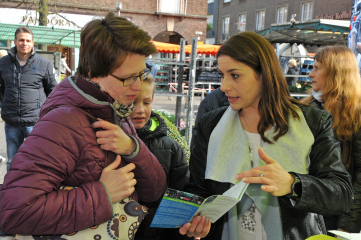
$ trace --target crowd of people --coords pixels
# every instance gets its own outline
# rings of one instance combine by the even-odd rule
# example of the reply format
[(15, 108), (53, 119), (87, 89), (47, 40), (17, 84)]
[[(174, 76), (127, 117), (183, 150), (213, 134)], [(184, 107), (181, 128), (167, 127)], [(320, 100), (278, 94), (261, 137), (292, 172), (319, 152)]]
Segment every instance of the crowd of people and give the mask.
[[(351, 50), (343, 46), (327, 46), (316, 52), (314, 68), (309, 76), (313, 82), (313, 88), (309, 98), (298, 101), (290, 96), (287, 83), (272, 45), (257, 33), (245, 32), (234, 35), (222, 45), (217, 54), (218, 71), (222, 77), (222, 86), (206, 97), (200, 105), (192, 138), (189, 166), (180, 145), (167, 135), (167, 127), (162, 118), (152, 110), (155, 86), (153, 77), (156, 73), (156, 66), (145, 63), (146, 57), (157, 52), (148, 34), (128, 20), (109, 13), (104, 18), (93, 20), (82, 29), (78, 69), (74, 75), (66, 77), (57, 85), (51, 63), (37, 55), (33, 46), (33, 35), (30, 29), (22, 27), (15, 32), (15, 47), (9, 50), (9, 55), (0, 59), (0, 97), (3, 103), (1, 115), (5, 122), (6, 138), (8, 153), (8, 171), (0, 188), (0, 235), (24, 236), (29, 235), (52, 236), (84, 231), (107, 222), (115, 216), (122, 222), (127, 219), (114, 213), (114, 205), (129, 197), (147, 208), (148, 213), (135, 232), (119, 231), (117, 237), (123, 239), (194, 239), (301, 240), (333, 230), (357, 233), (361, 230), (361, 93), (360, 79), (356, 59)], [(222, 194), (241, 180), (249, 185), (243, 199), (212, 225), (208, 218), (201, 215), (177, 229), (163, 229), (149, 227), (167, 187), (204, 197)], [(93, 233), (95, 239), (114, 239), (108, 236)], [(62, 186), (71, 186), (69, 191)]]

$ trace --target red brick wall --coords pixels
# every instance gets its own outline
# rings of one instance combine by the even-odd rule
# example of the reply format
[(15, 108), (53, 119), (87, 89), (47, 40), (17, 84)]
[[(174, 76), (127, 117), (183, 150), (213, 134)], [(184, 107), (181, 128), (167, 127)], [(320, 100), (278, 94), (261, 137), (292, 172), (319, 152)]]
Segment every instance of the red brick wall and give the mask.
[[(190, 44), (192, 40), (192, 37), (200, 37), (200, 41), (205, 41), (206, 35), (206, 20), (208, 1), (206, 0), (187, 0), (187, 11), (186, 15), (182, 17), (178, 15), (164, 14), (160, 16), (155, 14), (157, 7), (157, 0), (127, 0), (123, 2), (121, 16), (128, 17), (141, 28), (149, 33), (149, 35), (153, 38), (160, 33), (167, 30), (167, 18), (174, 18), (174, 31), (182, 36)], [(49, 0), (49, 11), (54, 11), (54, 3), (58, 12), (97, 15), (103, 16), (110, 11), (116, 11), (116, 0), (57, 0), (55, 1)], [(0, 2), (0, 7), (15, 7), (22, 0), (14, 0), (11, 2)], [(32, 5), (35, 9), (37, 6), (30, 3), (34, 0), (26, 0), (19, 8), (26, 8)], [(197, 35), (195, 31), (204, 33), (202, 35)]]

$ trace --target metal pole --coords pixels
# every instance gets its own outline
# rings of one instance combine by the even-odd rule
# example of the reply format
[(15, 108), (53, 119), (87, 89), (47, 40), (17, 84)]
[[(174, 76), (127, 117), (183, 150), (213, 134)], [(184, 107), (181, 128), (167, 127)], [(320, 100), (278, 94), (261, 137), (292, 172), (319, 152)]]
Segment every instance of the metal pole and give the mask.
[[(176, 104), (176, 109), (175, 124), (178, 128), (180, 125), (181, 109), (181, 105), (182, 97), (177, 97)], [(177, 91), (178, 95), (179, 94), (183, 93), (183, 76), (184, 66), (180, 64), (179, 69)], [(180, 58), (179, 62), (182, 63), (184, 63), (185, 59), (185, 42), (186, 42), (184, 38), (181, 38), (180, 41)]]
[(72, 76), (74, 72), (75, 73), (76, 70), (75, 69), (76, 64), (75, 63), (75, 55), (76, 41), (76, 35), (74, 30), (74, 46), (73, 50), (74, 48), (73, 53), (73, 57), (72, 55), (73, 59), (73, 69)]
[(197, 45), (197, 39), (193, 37), (192, 40), (191, 65), (190, 63), (190, 67), (189, 78), (188, 97), (187, 116), (187, 120), (186, 125), (187, 123), (186, 132), (186, 136), (185, 136), (187, 143), (188, 141), (188, 146), (190, 146), (193, 124), (193, 111), (194, 93), (195, 79), (196, 69), (196, 65)]
[[(279, 45), (281, 44), (277, 43), (276, 44), (276, 52), (277, 58), (279, 61)], [(292, 50), (292, 45), (291, 47), (291, 52)]]

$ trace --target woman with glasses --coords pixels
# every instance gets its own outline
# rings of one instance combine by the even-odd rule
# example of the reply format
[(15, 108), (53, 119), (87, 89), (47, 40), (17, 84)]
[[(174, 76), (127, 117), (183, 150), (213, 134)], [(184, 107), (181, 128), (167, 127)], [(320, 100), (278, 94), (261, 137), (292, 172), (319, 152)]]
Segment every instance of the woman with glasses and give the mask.
[[(79, 66), (75, 75), (65, 79), (53, 90), (40, 111), (40, 118), (32, 133), (26, 140), (13, 160), (0, 191), (0, 229), (8, 234), (27, 234), (40, 235), (72, 233), (103, 223), (113, 218), (113, 205), (129, 197), (137, 201), (151, 202), (159, 199), (164, 192), (166, 185), (165, 173), (157, 160), (138, 137), (129, 116), (132, 110), (132, 103), (141, 89), (143, 80), (148, 76), (150, 70), (146, 68), (145, 60), (147, 56), (156, 52), (148, 34), (124, 18), (117, 17), (110, 13), (103, 19), (92, 20), (81, 31), (81, 41)], [(122, 239), (128, 238), (128, 231), (116, 233), (117, 226), (109, 225), (109, 234), (113, 231), (116, 236)], [(109, 236), (94, 236), (94, 239), (114, 239)], [(61, 186), (76, 187), (70, 190), (61, 190)]]

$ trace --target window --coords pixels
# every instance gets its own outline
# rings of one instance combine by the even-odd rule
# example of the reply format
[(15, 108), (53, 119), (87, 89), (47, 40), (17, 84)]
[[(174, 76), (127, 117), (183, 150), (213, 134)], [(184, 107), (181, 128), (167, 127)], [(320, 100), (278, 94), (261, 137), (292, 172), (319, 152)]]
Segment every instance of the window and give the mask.
[(213, 3), (215, 1), (213, 0), (208, 0), (208, 3)]
[(238, 19), (238, 23), (236, 24), (238, 24), (237, 29), (239, 33), (242, 32), (244, 32), (246, 29), (246, 14), (240, 14)]
[(208, 15), (207, 18), (207, 24), (212, 24), (213, 26), (213, 15)]
[(277, 10), (277, 23), (283, 23), (287, 22), (287, 7), (279, 7)]
[(231, 0), (224, 0), (224, 4), (225, 3), (231, 2)]
[(224, 41), (228, 39), (229, 35), (229, 29), (230, 17), (223, 17), (223, 22), (222, 37), (222, 41)]
[(256, 14), (256, 32), (259, 31), (263, 30), (264, 29), (265, 15), (265, 11), (263, 10), (261, 11), (257, 11)]
[(301, 21), (305, 21), (310, 20), (312, 19), (313, 9), (313, 2), (307, 2), (309, 3), (304, 3), (302, 4), (302, 8)]
[(177, 14), (186, 13), (186, 9), (185, 0), (158, 0), (158, 10), (159, 12), (170, 13), (175, 13)]

